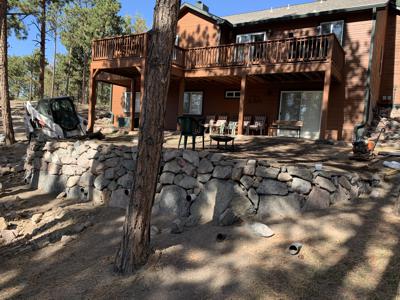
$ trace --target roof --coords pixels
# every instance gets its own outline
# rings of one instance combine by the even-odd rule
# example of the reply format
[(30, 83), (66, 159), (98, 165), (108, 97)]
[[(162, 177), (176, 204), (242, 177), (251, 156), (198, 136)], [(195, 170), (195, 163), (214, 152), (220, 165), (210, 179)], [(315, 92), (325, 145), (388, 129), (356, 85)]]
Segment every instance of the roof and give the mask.
[(225, 23), (229, 25), (231, 25), (226, 19), (222, 18), (210, 13), (210, 12), (203, 10), (189, 3), (183, 3), (181, 6), (181, 11), (185, 9), (189, 9), (198, 13), (202, 15), (211, 19), (218, 24), (222, 24)]
[(251, 12), (232, 15), (223, 17), (226, 20), (235, 26), (247, 23), (253, 23), (264, 22), (276, 19), (287, 18), (292, 18), (290, 19), (306, 17), (320, 14), (336, 12), (354, 11), (366, 9), (374, 7), (381, 7), (386, 6), (389, 0), (318, 0), (309, 3), (294, 5)]

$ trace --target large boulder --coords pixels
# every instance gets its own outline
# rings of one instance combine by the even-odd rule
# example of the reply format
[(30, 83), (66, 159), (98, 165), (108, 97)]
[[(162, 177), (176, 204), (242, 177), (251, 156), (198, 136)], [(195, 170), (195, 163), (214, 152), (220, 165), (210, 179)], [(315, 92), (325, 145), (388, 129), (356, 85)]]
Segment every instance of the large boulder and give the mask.
[(111, 207), (126, 209), (130, 199), (129, 192), (127, 189), (118, 189), (114, 191), (113, 191), (111, 195), (111, 198), (108, 205)]
[(267, 167), (263, 166), (259, 166), (256, 168), (256, 172), (255, 175), (260, 177), (267, 178), (275, 179), (277, 178), (280, 171), (280, 169), (279, 168)]
[(321, 176), (317, 176), (314, 181), (314, 183), (323, 189), (324, 189), (331, 193), (336, 191), (336, 187), (335, 186), (332, 182), (332, 181), (326, 178)]
[(288, 188), (286, 184), (286, 183), (274, 180), (268, 179), (264, 179), (260, 184), (257, 189), (257, 193), (263, 195), (287, 195), (288, 193)]
[(189, 205), (190, 204), (186, 199), (187, 194), (185, 190), (178, 186), (173, 185), (169, 185), (163, 187), (158, 198), (160, 212), (163, 216), (168, 218), (172, 220), (178, 217), (185, 217), (188, 215)]
[(231, 178), (232, 174), (232, 167), (230, 166), (216, 166), (213, 172), (213, 177), (221, 179), (227, 179)]
[(192, 189), (198, 187), (199, 185), (198, 181), (194, 178), (185, 174), (180, 174), (174, 177), (174, 184), (179, 186), (185, 189)]
[(199, 156), (198, 152), (190, 150), (184, 150), (183, 153), (183, 159), (184, 159), (190, 163), (197, 167), (199, 166)]
[(192, 205), (190, 211), (192, 216), (198, 221), (202, 223), (210, 222), (211, 221), (218, 222), (219, 217), (229, 206), (233, 197), (234, 192), (233, 183), (232, 181), (229, 181), (217, 179), (213, 179), (205, 185), (203, 190)]
[(300, 213), (301, 209), (301, 196), (295, 193), (292, 193), (286, 196), (270, 195), (261, 196), (258, 209), (257, 214), (260, 219), (272, 217), (272, 218), (283, 217), (295, 217)]
[(302, 179), (300, 178), (295, 177), (292, 182), (292, 186), (291, 186), (293, 190), (294, 191), (298, 193), (304, 194), (308, 194), (311, 190), (312, 187), (310, 182)]
[(329, 192), (316, 186), (315, 186), (309, 195), (304, 207), (302, 209), (306, 211), (323, 209), (328, 208), (330, 204), (330, 196)]
[(297, 177), (308, 181), (312, 181), (313, 177), (313, 175), (311, 171), (309, 169), (296, 167), (294, 166), (290, 166), (288, 167), (287, 168), (287, 172), (293, 177)]
[(199, 174), (211, 173), (212, 172), (214, 168), (213, 165), (208, 159), (205, 158), (201, 159), (201, 160), (199, 164), (198, 171)]

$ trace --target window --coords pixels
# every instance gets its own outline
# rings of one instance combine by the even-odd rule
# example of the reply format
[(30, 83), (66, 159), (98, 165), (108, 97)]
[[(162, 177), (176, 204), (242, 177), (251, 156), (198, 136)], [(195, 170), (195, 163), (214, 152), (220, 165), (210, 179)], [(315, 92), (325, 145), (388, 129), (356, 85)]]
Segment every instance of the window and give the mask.
[(183, 112), (184, 114), (195, 115), (201, 115), (202, 113), (203, 96), (203, 92), (185, 92), (184, 95)]
[(242, 43), (257, 42), (267, 41), (267, 36), (266, 32), (262, 32), (258, 33), (253, 33), (237, 35), (236, 38), (236, 43)]
[(343, 38), (344, 22), (343, 20), (339, 20), (341, 21), (325, 22), (320, 24), (320, 33), (321, 35), (334, 33), (336, 36), (340, 44), (342, 45)]
[[(126, 92), (124, 93), (123, 110), (125, 114), (130, 113), (130, 106), (131, 92)], [(136, 92), (135, 95), (135, 113), (139, 113), (140, 111), (140, 102), (141, 94), (140, 92)]]
[(225, 98), (230, 99), (239, 99), (240, 97), (240, 91), (226, 91), (225, 94)]

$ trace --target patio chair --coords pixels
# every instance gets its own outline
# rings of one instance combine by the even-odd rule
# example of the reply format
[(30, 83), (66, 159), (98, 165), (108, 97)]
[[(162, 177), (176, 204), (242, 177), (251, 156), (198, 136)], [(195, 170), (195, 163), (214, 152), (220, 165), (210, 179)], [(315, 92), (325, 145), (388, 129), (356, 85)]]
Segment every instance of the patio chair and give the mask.
[(227, 119), (228, 119), (227, 115), (220, 115), (219, 117), (218, 115), (218, 120), (211, 126), (210, 127), (210, 133), (219, 132), (219, 134), (223, 134), (226, 126), (227, 124)]
[(201, 136), (202, 138), (202, 145), (204, 150), (204, 139), (205, 127), (197, 120), (192, 117), (182, 116), (183, 117), (178, 117), (177, 121), (179, 126), (180, 132), (180, 136), (178, 146), (178, 150), (181, 144), (182, 136), (184, 137), (184, 149), (186, 149), (187, 145), (187, 139), (190, 135), (192, 138), (192, 149), (195, 150), (195, 141), (197, 136)]
[(248, 115), (249, 116), (244, 116), (243, 128), (245, 131), (247, 136), (248, 134), (249, 136), (249, 128), (252, 118), (252, 117)]
[(230, 120), (227, 127), (227, 133), (235, 137), (238, 124), (238, 116), (233, 116)]
[(249, 130), (253, 130), (255, 131), (259, 130), (261, 136), (262, 135), (263, 135), (265, 128), (266, 120), (266, 116), (260, 115), (259, 116), (255, 116), (254, 120), (254, 124), (249, 125)]
[(211, 126), (215, 123), (216, 116), (214, 115), (207, 115), (204, 122), (205, 131), (207, 131), (207, 128), (210, 133), (210, 131)]

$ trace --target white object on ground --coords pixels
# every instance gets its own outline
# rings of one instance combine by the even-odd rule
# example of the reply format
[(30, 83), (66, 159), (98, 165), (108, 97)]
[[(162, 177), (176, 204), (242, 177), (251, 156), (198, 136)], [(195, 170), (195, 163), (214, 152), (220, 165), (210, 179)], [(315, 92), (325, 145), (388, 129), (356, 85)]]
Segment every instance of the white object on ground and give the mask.
[(400, 163), (395, 161), (384, 161), (383, 164), (386, 167), (393, 169), (400, 170)]
[(323, 167), (323, 164), (322, 163), (319, 163), (315, 164), (315, 170), (317, 171), (321, 171)]

